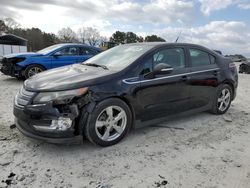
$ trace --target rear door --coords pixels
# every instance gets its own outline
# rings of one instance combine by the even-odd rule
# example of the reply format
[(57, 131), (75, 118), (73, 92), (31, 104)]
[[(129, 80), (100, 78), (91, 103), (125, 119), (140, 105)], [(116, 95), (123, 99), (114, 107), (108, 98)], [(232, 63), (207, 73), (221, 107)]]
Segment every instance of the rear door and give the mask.
[(190, 101), (191, 99), (190, 107), (192, 108), (196, 108), (203, 107), (209, 104), (212, 100), (216, 92), (216, 88), (218, 85), (218, 78), (220, 74), (220, 70), (217, 64), (216, 63), (216, 59), (213, 55), (208, 52), (207, 51), (196, 48), (189, 48), (188, 51), (190, 66), (191, 66), (190, 71), (189, 77), (190, 91)]
[(80, 63), (85, 61), (93, 56), (97, 54), (98, 53), (94, 50), (87, 47), (80, 47), (79, 55), (77, 57), (77, 63)]
[(69, 47), (65, 47), (57, 51), (52, 55), (52, 60), (51, 58), (52, 64), (52, 68), (60, 67), (63, 66), (72, 64), (77, 63), (77, 58), (79, 55), (79, 47), (75, 46), (67, 46)]

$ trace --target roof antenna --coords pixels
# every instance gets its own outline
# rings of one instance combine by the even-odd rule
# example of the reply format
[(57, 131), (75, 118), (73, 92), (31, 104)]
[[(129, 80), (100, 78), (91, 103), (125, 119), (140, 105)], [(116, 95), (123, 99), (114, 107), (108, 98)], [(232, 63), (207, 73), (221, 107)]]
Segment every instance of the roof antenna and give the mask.
[(180, 31), (178, 36), (177, 37), (175, 41), (175, 43), (177, 43), (182, 32), (183, 31)]

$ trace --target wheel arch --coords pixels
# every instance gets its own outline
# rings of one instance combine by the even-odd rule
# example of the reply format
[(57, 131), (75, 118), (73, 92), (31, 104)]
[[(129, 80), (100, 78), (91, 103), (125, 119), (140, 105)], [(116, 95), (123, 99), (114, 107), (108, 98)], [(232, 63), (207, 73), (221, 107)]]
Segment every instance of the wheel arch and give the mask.
[(109, 96), (104, 98), (103, 98), (97, 101), (94, 100), (88, 101), (88, 103), (80, 108), (79, 111), (80, 109), (82, 113), (81, 114), (78, 118), (77, 120), (77, 124), (82, 123), (82, 126), (79, 126), (77, 131), (81, 134), (84, 135), (83, 130), (84, 132), (84, 127), (86, 124), (88, 120), (89, 116), (93, 111), (94, 109), (98, 104), (99, 103), (105, 100), (114, 98), (122, 101), (129, 107), (132, 117), (132, 123), (131, 128), (134, 128), (135, 126), (135, 111), (133, 107), (130, 103), (129, 100), (124, 97), (120, 96)]
[(32, 63), (30, 64), (29, 64), (23, 67), (21, 71), (21, 75), (25, 77), (25, 72), (28, 67), (36, 65), (41, 66), (44, 70), (44, 71), (48, 69), (44, 66), (38, 63)]
[(31, 63), (27, 65), (23, 68), (24, 71), (27, 67), (37, 65), (43, 67), (45, 71), (46, 70), (48, 69), (43, 65), (38, 63)]
[(232, 81), (228, 80), (225, 80), (225, 81), (221, 83), (226, 84), (230, 86), (232, 90), (233, 94), (234, 97), (235, 95), (235, 89), (233, 84)]

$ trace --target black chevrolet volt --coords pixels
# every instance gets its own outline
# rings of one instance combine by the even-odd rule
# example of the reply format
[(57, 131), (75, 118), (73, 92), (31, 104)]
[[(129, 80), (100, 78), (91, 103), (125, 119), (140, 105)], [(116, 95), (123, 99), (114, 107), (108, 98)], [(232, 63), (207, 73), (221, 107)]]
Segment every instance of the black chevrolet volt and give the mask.
[(199, 45), (176, 43), (137, 43), (117, 46), (94, 57), (81, 64), (76, 64), (47, 71), (36, 75), (27, 80), (15, 97), (14, 112), (16, 125), (20, 132), (29, 137), (55, 143), (70, 142), (76, 139), (86, 138), (93, 143), (102, 146), (108, 146), (118, 143), (132, 128), (150, 125), (181, 115), (204, 111), (209, 111), (215, 114), (225, 114), (236, 95), (238, 80), (237, 70), (233, 62), (229, 59), (213, 51)]

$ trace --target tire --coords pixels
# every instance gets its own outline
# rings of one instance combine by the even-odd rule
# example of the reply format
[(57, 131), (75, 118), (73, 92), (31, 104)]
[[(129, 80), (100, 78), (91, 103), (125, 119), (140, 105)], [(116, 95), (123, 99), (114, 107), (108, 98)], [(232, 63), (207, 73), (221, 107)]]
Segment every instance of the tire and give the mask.
[[(217, 114), (220, 115), (226, 113), (229, 108), (231, 104), (232, 98), (233, 100), (233, 95), (232, 88), (227, 84), (222, 84), (224, 85), (220, 85), (217, 91), (215, 98), (213, 102), (213, 105), (211, 111), (213, 114)], [(230, 95), (227, 97), (225, 96)], [(224, 95), (223, 93), (224, 91)]]
[(41, 73), (39, 72), (45, 71), (45, 68), (43, 66), (39, 65), (29, 65), (29, 67), (28, 65), (24, 71), (24, 75), (25, 79), (31, 78), (30, 77), (35, 75), (36, 74)]
[(16, 77), (16, 79), (20, 81), (22, 81), (26, 79), (22, 76)]
[(86, 137), (89, 141), (97, 145), (105, 147), (110, 146), (116, 144), (122, 140), (126, 135), (129, 131), (132, 125), (132, 115), (130, 109), (126, 103), (119, 99), (114, 98), (110, 98), (100, 102), (94, 109), (92, 113), (89, 114), (86, 125), (85, 125), (83, 130)]

